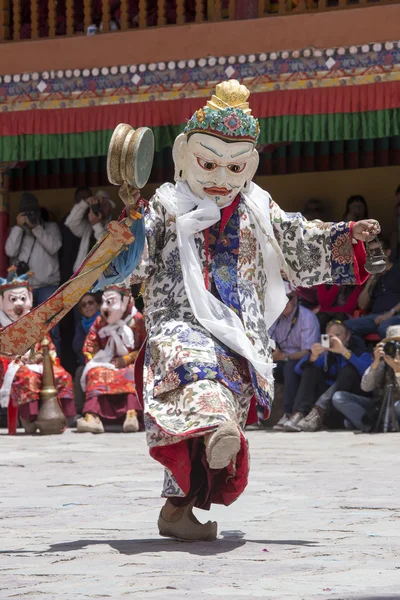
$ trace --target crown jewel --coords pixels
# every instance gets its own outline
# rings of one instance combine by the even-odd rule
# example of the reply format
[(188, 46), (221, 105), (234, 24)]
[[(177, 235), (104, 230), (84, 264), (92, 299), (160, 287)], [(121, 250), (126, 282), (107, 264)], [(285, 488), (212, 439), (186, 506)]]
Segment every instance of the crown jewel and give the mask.
[(256, 144), (259, 136), (259, 125), (258, 120), (251, 115), (251, 110), (247, 101), (249, 97), (250, 93), (246, 87), (235, 80), (230, 80), (221, 83), (216, 86), (216, 94), (207, 102), (207, 106), (196, 111), (187, 124), (184, 131), (187, 136), (196, 133), (204, 133), (218, 137), (227, 141), (248, 141)]

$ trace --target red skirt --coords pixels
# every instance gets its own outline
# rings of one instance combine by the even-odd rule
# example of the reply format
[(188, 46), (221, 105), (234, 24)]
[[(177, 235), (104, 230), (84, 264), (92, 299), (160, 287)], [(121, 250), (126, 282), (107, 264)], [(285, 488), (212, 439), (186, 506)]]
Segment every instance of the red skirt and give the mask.
[(103, 395), (88, 397), (84, 405), (83, 410), (84, 414), (89, 413), (96, 414), (103, 420), (111, 422), (123, 422), (127, 411), (130, 410), (142, 411), (137, 395), (129, 392), (128, 394)]
[(163, 446), (157, 446), (150, 449), (150, 455), (172, 472), (179, 486), (186, 495), (185, 497), (169, 497), (170, 502), (175, 506), (179, 507), (188, 505), (195, 499), (195, 507), (209, 511), (211, 504), (222, 504), (227, 506), (234, 502), (243, 492), (248, 483), (249, 461), (247, 442), (243, 434), (241, 434), (241, 446), (236, 459), (235, 472), (232, 466), (219, 470), (210, 468), (207, 461), (205, 448), (202, 438), (192, 438), (175, 444)]

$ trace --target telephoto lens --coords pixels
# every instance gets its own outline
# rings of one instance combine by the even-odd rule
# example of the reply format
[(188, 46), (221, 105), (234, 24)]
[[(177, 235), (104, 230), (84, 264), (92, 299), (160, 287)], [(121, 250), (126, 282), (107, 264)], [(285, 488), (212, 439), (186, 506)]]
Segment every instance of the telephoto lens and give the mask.
[(400, 354), (400, 341), (389, 341), (385, 343), (383, 347), (384, 353), (388, 356), (392, 358), (395, 358), (397, 352), (399, 352)]

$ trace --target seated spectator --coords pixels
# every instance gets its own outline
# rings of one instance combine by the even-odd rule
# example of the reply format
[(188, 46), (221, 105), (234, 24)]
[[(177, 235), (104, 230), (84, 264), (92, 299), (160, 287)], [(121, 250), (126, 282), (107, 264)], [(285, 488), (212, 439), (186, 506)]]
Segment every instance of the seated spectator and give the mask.
[(392, 234), (391, 244), (391, 248), (392, 252), (391, 257), (394, 263), (400, 259), (400, 184), (396, 190), (395, 198), (396, 198), (394, 221), (395, 227)]
[(294, 400), (300, 380), (300, 376), (295, 370), (297, 362), (308, 354), (313, 344), (320, 340), (320, 330), (318, 321), (315, 315), (304, 307), (299, 305), (297, 296), (291, 285), (285, 282), (285, 286), (288, 302), (280, 317), (271, 328), (269, 334), (276, 343), (276, 348), (272, 356), (276, 366), (274, 374), (276, 383), (284, 383), (284, 414), (274, 428), (280, 430), (292, 413)]
[(144, 320), (142, 315), (136, 310), (129, 286), (114, 285), (104, 288), (101, 309), (101, 314), (92, 325), (84, 343), (83, 352), (88, 361), (81, 376), (81, 385), (86, 394), (83, 410), (84, 417), (77, 420), (77, 432), (104, 433), (104, 422), (123, 422), (124, 433), (139, 431), (139, 420), (142, 410), (136, 392), (134, 377), (134, 363), (145, 337)]
[[(19, 360), (11, 361), (6, 360), (0, 362), (0, 388), (1, 405), (7, 407), (9, 402), (18, 407), (18, 414), (26, 433), (31, 434), (35, 433), (37, 429), (37, 419), (39, 411), (39, 402), (42, 383), (43, 365), (43, 349), (42, 342), (39, 342)], [(33, 297), (30, 285), (31, 273), (20, 276), (16, 275), (16, 267), (9, 267), (7, 279), (0, 279), (0, 326), (4, 327), (30, 312), (32, 306)], [(73, 400), (72, 377), (60, 365), (54, 346), (50, 342), (49, 347), (58, 399), (65, 416), (69, 418), (75, 417), (75, 408)]]
[(347, 391), (357, 394), (361, 394), (360, 381), (365, 371), (372, 362), (372, 355), (367, 352), (358, 355), (350, 349), (350, 332), (344, 323), (333, 321), (327, 325), (327, 334), (329, 338), (329, 348), (325, 348), (321, 343), (314, 343), (310, 353), (296, 364), (296, 373), (302, 378), (294, 402), (293, 413), (290, 419), (284, 425), (284, 431), (316, 431), (320, 429), (324, 420), (328, 417), (332, 407), (332, 397), (336, 391)]
[(78, 358), (78, 362), (80, 366), (85, 366), (85, 358), (83, 354), (83, 348), (86, 337), (93, 323), (100, 314), (100, 305), (95, 293), (86, 293), (81, 299), (78, 304), (78, 309), (81, 316), (76, 328), (73, 343), (73, 348)]
[(303, 209), (301, 213), (306, 219), (310, 221), (315, 220), (320, 220), (325, 221), (325, 211), (324, 206), (322, 201), (318, 199), (308, 199), (305, 203)]
[[(341, 286), (335, 285), (322, 284), (312, 288), (298, 291), (301, 297), (306, 296), (306, 300), (310, 303), (306, 306), (316, 314), (320, 324), (321, 331), (325, 331), (327, 323), (334, 319), (343, 321), (349, 319), (357, 308), (358, 299), (363, 289), (363, 285), (345, 285)], [(311, 303), (312, 299), (311, 293), (314, 292), (314, 307)]]
[(72, 346), (78, 361), (79, 366), (76, 370), (74, 378), (74, 396), (76, 412), (79, 418), (82, 414), (85, 399), (85, 395), (82, 389), (80, 382), (84, 368), (85, 362), (83, 351), (84, 344), (91, 327), (96, 319), (100, 314), (100, 304), (95, 293), (86, 293), (81, 299), (78, 305), (78, 309), (81, 316), (75, 330)]
[(397, 399), (396, 408), (397, 419), (400, 421), (400, 358), (398, 355), (394, 358), (386, 354), (384, 348), (386, 342), (393, 341), (400, 341), (400, 326), (392, 326), (387, 329), (385, 340), (375, 346), (374, 353), (374, 359), (371, 365), (365, 372), (362, 378), (361, 385), (361, 389), (366, 393), (372, 392), (374, 396), (370, 397), (358, 395), (344, 391), (339, 391), (334, 394), (332, 400), (334, 408), (340, 412), (345, 418), (345, 427), (349, 429), (354, 429), (362, 431), (366, 433), (370, 432), (374, 426), (378, 414), (378, 410), (383, 398), (385, 391), (385, 377), (386, 365), (393, 369), (397, 380), (397, 384), (394, 388), (394, 394)]
[[(369, 310), (370, 314), (346, 321), (347, 326), (355, 334), (362, 338), (370, 334), (377, 333), (381, 339), (385, 336), (386, 330), (388, 326), (400, 324), (400, 263), (391, 263), (390, 258), (391, 253), (387, 241), (383, 240), (381, 242), (387, 258), (386, 270), (380, 274), (371, 276), (368, 280), (358, 299), (358, 305), (361, 310), (365, 311)], [(378, 244), (370, 241), (370, 248), (373, 249)]]
[[(41, 304), (46, 300), (58, 289), (60, 282), (60, 274), (58, 252), (62, 243), (60, 230), (57, 224), (46, 220), (47, 211), (42, 211), (37, 198), (31, 193), (25, 192), (21, 194), (19, 212), (16, 218), (16, 225), (10, 231), (5, 246), (5, 253), (10, 257), (12, 264), (17, 266), (18, 276), (31, 270), (34, 274), (31, 283), (33, 290), (33, 298), (34, 306)], [(51, 336), (56, 347), (57, 353), (61, 355), (59, 324), (51, 330)]]
[(343, 221), (347, 222), (363, 220), (364, 219), (368, 219), (368, 207), (366, 201), (364, 197), (360, 195), (353, 195), (348, 198), (345, 211), (343, 218)]
[(106, 191), (99, 190), (94, 197), (82, 200), (73, 207), (64, 224), (70, 229), (73, 234), (81, 240), (77, 257), (73, 266), (73, 271), (76, 272), (93, 246), (101, 237), (106, 230), (108, 224), (111, 220), (111, 211), (115, 207), (115, 203)]

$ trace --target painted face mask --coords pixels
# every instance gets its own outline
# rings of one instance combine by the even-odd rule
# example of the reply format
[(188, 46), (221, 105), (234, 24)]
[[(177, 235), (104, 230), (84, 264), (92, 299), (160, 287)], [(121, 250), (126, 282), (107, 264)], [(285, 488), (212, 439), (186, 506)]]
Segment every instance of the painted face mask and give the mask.
[(116, 291), (110, 291), (104, 291), (102, 296), (101, 313), (109, 325), (116, 323), (123, 318), (129, 303), (129, 296), (125, 295), (122, 295)]
[(252, 179), (255, 170), (254, 147), (251, 142), (226, 142), (210, 135), (196, 133), (191, 136), (187, 143), (184, 159), (184, 170), (187, 182), (194, 194), (199, 197), (209, 197), (221, 208), (230, 204), (244, 187)]
[(1, 295), (0, 307), (3, 311), (13, 322), (28, 313), (32, 308), (33, 302), (32, 293), (27, 287), (22, 287), (20, 288), (15, 288), (4, 291), (2, 297)]
[(258, 152), (255, 148), (259, 137), (259, 123), (251, 114), (251, 110), (247, 101), (250, 93), (248, 89), (235, 80), (230, 80), (216, 85), (216, 92), (203, 108), (196, 111), (188, 122), (183, 133), (176, 138), (173, 148), (176, 181), (186, 181), (195, 195), (200, 198), (209, 197), (221, 208), (230, 204), (241, 191), (248, 187), (255, 174), (259, 160)]

